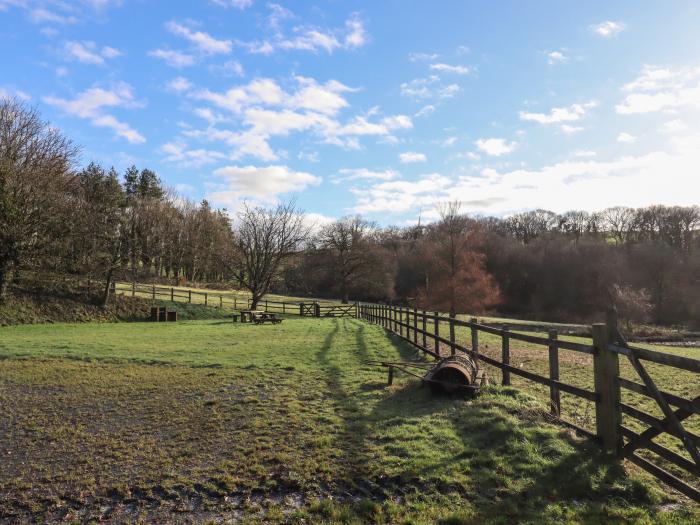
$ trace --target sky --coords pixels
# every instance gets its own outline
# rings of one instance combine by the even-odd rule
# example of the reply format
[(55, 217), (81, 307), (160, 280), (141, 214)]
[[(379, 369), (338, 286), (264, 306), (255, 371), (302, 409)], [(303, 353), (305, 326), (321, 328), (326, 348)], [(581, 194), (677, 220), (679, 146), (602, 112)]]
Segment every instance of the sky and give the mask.
[(156, 170), (165, 184), (191, 200), (207, 199), (212, 205), (234, 212), (245, 202), (267, 206), (292, 198), (318, 223), (357, 213), (382, 225), (407, 225), (436, 219), (439, 203), (458, 200), (466, 213), (501, 216), (532, 209), (597, 211), (610, 206), (700, 205), (700, 2), (689, 0), (547, 1), (439, 0), (329, 1), (200, 0), (184, 1), (112, 0), (0, 0), (0, 96), (17, 97), (38, 108), (44, 118), (82, 147), (81, 164), (93, 161), (124, 171), (129, 165)]

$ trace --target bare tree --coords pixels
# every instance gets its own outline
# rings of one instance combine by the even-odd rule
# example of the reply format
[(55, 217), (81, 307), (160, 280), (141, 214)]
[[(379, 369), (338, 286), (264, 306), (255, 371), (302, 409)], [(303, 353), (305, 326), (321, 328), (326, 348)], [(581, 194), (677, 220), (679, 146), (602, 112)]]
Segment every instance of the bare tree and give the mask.
[(635, 219), (635, 211), (630, 208), (618, 206), (602, 210), (601, 217), (603, 224), (603, 229), (607, 231), (613, 238), (617, 245), (626, 243), (629, 239), (633, 231)]
[(0, 104), (0, 302), (5, 298), (10, 264), (15, 264), (43, 240), (47, 224), (52, 218), (51, 210), (69, 180), (68, 176), (78, 152), (77, 148), (57, 130), (41, 119), (37, 111), (14, 99), (1, 99)]
[(308, 238), (309, 230), (300, 211), (296, 209), (295, 202), (291, 201), (279, 205), (273, 209), (265, 209), (261, 207), (250, 207), (244, 204), (243, 210), (238, 214), (239, 223), (236, 230), (236, 243), (239, 252), (235, 262), (239, 273), (238, 278), (241, 285), (248, 289), (252, 295), (251, 309), (255, 309), (263, 296), (267, 293), (278, 274), (284, 261), (299, 250), (303, 241)]
[(338, 283), (340, 293), (343, 303), (347, 303), (349, 299), (349, 290), (354, 282), (368, 267), (372, 262), (368, 252), (373, 246), (368, 237), (374, 225), (357, 216), (343, 218), (324, 227), (319, 234), (319, 242), (322, 249), (327, 250), (333, 259), (332, 264), (335, 279)]

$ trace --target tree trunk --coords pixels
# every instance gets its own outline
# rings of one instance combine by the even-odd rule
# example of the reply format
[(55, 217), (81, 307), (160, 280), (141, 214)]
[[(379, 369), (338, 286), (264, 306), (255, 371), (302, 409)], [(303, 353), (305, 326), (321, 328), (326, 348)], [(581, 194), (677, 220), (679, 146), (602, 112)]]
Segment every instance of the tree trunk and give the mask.
[(7, 296), (8, 281), (9, 273), (9, 262), (6, 260), (0, 260), (0, 303), (4, 302)]
[(101, 304), (104, 308), (107, 305), (109, 300), (113, 274), (111, 269), (106, 276), (106, 284), (102, 296)]
[(253, 294), (250, 308), (252, 310), (256, 310), (261, 297), (255, 294)]

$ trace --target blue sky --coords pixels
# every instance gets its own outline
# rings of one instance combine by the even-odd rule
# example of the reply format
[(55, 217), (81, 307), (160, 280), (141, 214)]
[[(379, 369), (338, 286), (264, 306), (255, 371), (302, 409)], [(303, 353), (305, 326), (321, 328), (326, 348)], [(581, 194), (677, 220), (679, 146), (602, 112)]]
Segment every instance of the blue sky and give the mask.
[(235, 210), (243, 200), (268, 205), (293, 196), (318, 222), (356, 212), (382, 224), (407, 224), (436, 217), (436, 204), (449, 200), (462, 200), (465, 212), (499, 216), (532, 208), (598, 210), (611, 205), (692, 204), (700, 203), (700, 3), (693, 1), (463, 1), (267, 2), (260, 0), (207, 0), (179, 2), (136, 0), (0, 0), (0, 94), (24, 98), (83, 148), (82, 162), (97, 161), (124, 170), (129, 164), (155, 169), (166, 183), (187, 197)]

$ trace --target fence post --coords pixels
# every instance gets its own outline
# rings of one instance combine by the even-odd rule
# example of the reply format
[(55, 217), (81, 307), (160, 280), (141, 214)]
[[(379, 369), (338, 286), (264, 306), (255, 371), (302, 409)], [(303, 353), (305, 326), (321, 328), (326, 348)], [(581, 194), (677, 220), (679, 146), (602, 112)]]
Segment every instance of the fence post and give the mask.
[(415, 305), (413, 308), (413, 342), (417, 347), (418, 322), (417, 317), (417, 308)]
[(222, 295), (218, 296), (220, 297), (220, 309), (224, 308), (223, 307), (223, 299)]
[(234, 302), (233, 309), (236, 310), (237, 308), (237, 299), (235, 295), (234, 298)]
[(471, 341), (472, 351), (474, 355), (474, 358), (478, 359), (479, 352), (478, 333), (478, 329), (474, 326), (479, 323), (477, 317), (473, 317), (469, 320), (472, 324), (471, 329)]
[(135, 291), (136, 285), (135, 281), (132, 281), (132, 297), (136, 296), (135, 295)]
[(174, 300), (174, 289), (175, 288), (171, 287), (171, 292), (170, 294), (171, 298), (171, 302), (175, 301)]
[(455, 327), (454, 323), (455, 315), (454, 311), (451, 311), (449, 315), (449, 327), (450, 349), (451, 355), (455, 355), (456, 351), (455, 344)]
[(269, 311), (268, 310), (268, 301), (266, 298), (265, 303), (265, 312)]
[(619, 370), (619, 364), (618, 355), (608, 349), (608, 327), (604, 324), (594, 324), (592, 328), (594, 347), (594, 380), (596, 396), (596, 433), (602, 444), (604, 451), (618, 455), (620, 441), (619, 427), (621, 422), (621, 413), (619, 404), (620, 396), (620, 390), (618, 378)]
[[(502, 330), (502, 363), (506, 365), (510, 365), (509, 335), (508, 332), (509, 330), (507, 326), (504, 326)], [(502, 370), (502, 385), (506, 386), (510, 386), (511, 383), (510, 378), (510, 371), (504, 368)]]
[(190, 290), (188, 290), (188, 302), (191, 303), (192, 301), (192, 291)]
[(434, 314), (434, 328), (435, 340), (434, 338), (435, 348), (436, 358), (440, 358), (440, 352), (439, 331), (439, 312), (435, 311)]
[(207, 305), (208, 307), (208, 292), (205, 292), (204, 295), (205, 303), (204, 301), (206, 307)]
[(426, 311), (422, 309), (422, 348), (427, 351), (427, 334), (426, 336), (427, 328)]
[(152, 299), (155, 300), (156, 296), (156, 288), (154, 283), (152, 286)]
[[(557, 344), (558, 334), (557, 330), (549, 330), (549, 376), (552, 381), (559, 381), (559, 369), (558, 348)], [(558, 385), (550, 384), (550, 393), (551, 411), (554, 416), (559, 416), (561, 412), (560, 392)]]
[(320, 318), (321, 316), (320, 309), (320, 305), (318, 302), (314, 302), (315, 312), (315, 316)]

